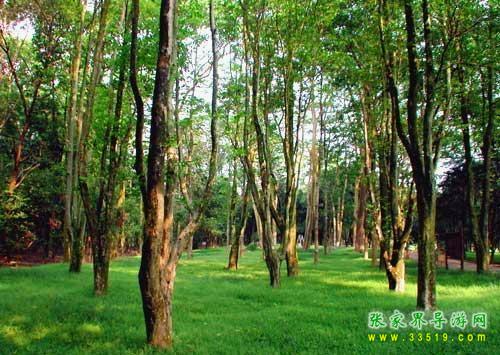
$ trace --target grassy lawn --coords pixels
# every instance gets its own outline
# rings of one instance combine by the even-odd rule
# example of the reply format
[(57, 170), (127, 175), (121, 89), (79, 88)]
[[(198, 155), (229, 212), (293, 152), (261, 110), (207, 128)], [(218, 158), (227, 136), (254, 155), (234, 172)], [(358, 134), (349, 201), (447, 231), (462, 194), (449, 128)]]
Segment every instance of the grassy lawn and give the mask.
[[(476, 261), (476, 257), (475, 252), (471, 251), (466, 251), (466, 255), (465, 260), (472, 262), (474, 262)], [(494, 261), (496, 264), (500, 264), (500, 254), (496, 252), (495, 253), (494, 257)]]
[[(266, 269), (258, 251), (245, 253), (238, 272), (230, 272), (223, 269), (226, 263), (226, 251), (222, 249), (196, 251), (194, 260), (182, 260), (178, 270), (174, 304), (175, 353), (226, 354), (404, 354), (412, 353), (450, 354), (493, 354), (500, 346), (500, 279), (498, 275), (477, 275), (471, 272), (438, 270), (438, 306), (447, 316), (451, 311), (464, 310), (470, 316), (473, 311), (487, 311), (489, 316), (485, 342), (457, 342), (457, 333), (447, 329), (449, 341), (428, 342), (424, 341), (408, 341), (408, 331), (399, 332), (405, 341), (368, 342), (367, 314), (371, 310), (381, 310), (390, 315), (395, 308), (406, 314), (415, 310), (416, 278), (415, 263), (409, 262), (406, 294), (396, 294), (388, 292), (384, 274), (350, 249), (341, 249), (326, 257), (321, 255), (320, 265), (312, 265), (310, 253), (301, 253), (301, 275), (293, 279), (283, 278), (281, 289), (269, 289)], [(85, 265), (80, 275), (69, 275), (66, 265), (57, 264), (28, 268), (0, 269), (0, 354), (25, 353), (42, 354), (149, 354), (156, 351), (144, 345), (145, 335), (137, 276), (139, 257), (120, 259), (112, 263), (110, 275), (110, 291), (106, 297), (96, 298), (92, 295), (92, 271), (90, 265)], [(464, 333), (474, 332), (469, 327)]]

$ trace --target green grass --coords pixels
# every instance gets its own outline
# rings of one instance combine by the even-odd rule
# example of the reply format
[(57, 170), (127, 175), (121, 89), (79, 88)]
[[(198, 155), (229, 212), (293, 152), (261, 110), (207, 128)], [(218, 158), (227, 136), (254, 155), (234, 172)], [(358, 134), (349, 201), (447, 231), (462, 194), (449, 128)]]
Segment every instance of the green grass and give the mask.
[[(477, 275), (471, 272), (438, 270), (438, 306), (446, 313), (462, 309), (469, 313), (479, 310), (488, 312), (489, 320), (486, 342), (416, 342), (405, 341), (377, 343), (368, 342), (367, 313), (378, 309), (389, 314), (395, 309), (407, 314), (415, 309), (416, 281), (415, 263), (408, 264), (407, 290), (403, 295), (388, 292), (384, 274), (350, 249), (340, 249), (325, 257), (322, 253), (319, 265), (311, 264), (312, 255), (308, 252), (300, 254), (301, 276), (292, 279), (283, 277), (281, 289), (272, 289), (267, 286), (268, 276), (259, 251), (245, 253), (238, 272), (230, 272), (223, 269), (226, 263), (226, 251), (221, 249), (197, 251), (193, 260), (182, 260), (178, 269), (174, 303), (174, 352), (180, 354), (403, 354), (414, 353), (491, 354), (500, 348), (500, 280), (498, 275)], [(0, 269), (0, 354), (148, 354), (157, 352), (145, 345), (145, 335), (137, 276), (139, 258), (122, 258), (111, 263), (109, 295), (96, 299), (92, 294), (92, 273), (90, 265), (85, 265), (80, 275), (68, 274), (66, 265), (56, 264), (30, 268)], [(450, 338), (456, 334), (449, 330)]]
[[(475, 252), (471, 251), (466, 251), (465, 256), (466, 254), (465, 259), (467, 261), (474, 262), (476, 261), (476, 257)], [(494, 255), (494, 261), (496, 264), (500, 264), (500, 255), (497, 251)]]

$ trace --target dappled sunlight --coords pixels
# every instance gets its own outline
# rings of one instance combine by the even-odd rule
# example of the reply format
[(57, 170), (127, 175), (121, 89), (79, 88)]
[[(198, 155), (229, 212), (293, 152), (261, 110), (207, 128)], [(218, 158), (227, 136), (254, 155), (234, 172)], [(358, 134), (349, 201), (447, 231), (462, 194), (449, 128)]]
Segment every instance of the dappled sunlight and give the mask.
[[(286, 277), (286, 267), (282, 266), (281, 289), (268, 288), (268, 275), (260, 251), (246, 252), (237, 271), (226, 270), (227, 255), (224, 249), (195, 252), (193, 260), (183, 260), (178, 270), (174, 299), (175, 353), (191, 353), (203, 348), (208, 353), (227, 353), (219, 349), (261, 347), (276, 353), (286, 343), (287, 352), (329, 349), (329, 353), (335, 353), (338, 339), (355, 343), (364, 333), (367, 313), (373, 310), (410, 312), (415, 310), (416, 282), (416, 265), (408, 263), (407, 288), (405, 293), (395, 293), (388, 290), (385, 272), (374, 267), (350, 250), (340, 249), (320, 258), (319, 264), (313, 264), (309, 252), (300, 252), (300, 275), (293, 278)], [(108, 296), (96, 298), (91, 294), (92, 269), (87, 265), (78, 277), (69, 276), (63, 264), (39, 267), (32, 275), (27, 269), (21, 278), (12, 277), (4, 278), (12, 289), (23, 289), (14, 298), (0, 298), (0, 316), (7, 321), (0, 325), (0, 342), (13, 352), (28, 346), (42, 353), (55, 347), (69, 347), (78, 353), (153, 353), (149, 347), (144, 347), (144, 324), (137, 278), (140, 259), (133, 257), (112, 261)], [(468, 310), (483, 309), (491, 313), (500, 307), (498, 298), (499, 284), (493, 275), (476, 278), (474, 274), (460, 274), (443, 272), (438, 279), (438, 306), (448, 310), (463, 309)], [(52, 279), (53, 275), (65, 279), (66, 288), (62, 290), (60, 282), (44, 282)], [(32, 304), (21, 312), (17, 304)], [(0, 276), (12, 274), (0, 269)], [(492, 328), (500, 323), (492, 318)], [(394, 349), (407, 349), (398, 345)]]
[(26, 332), (21, 329), (21, 327), (15, 326), (0, 326), (0, 337), (3, 337), (6, 341), (11, 343), (19, 347), (25, 346), (31, 342)]
[(82, 334), (83, 336), (94, 335), (100, 335), (102, 332), (101, 326), (96, 324), (87, 323), (83, 323), (78, 329)]

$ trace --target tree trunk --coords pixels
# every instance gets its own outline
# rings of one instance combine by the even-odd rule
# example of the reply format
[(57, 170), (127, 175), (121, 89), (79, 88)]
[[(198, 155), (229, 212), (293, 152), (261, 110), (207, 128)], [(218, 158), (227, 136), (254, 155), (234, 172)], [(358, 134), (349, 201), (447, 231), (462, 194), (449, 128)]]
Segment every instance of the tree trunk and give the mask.
[[(175, 20), (176, 0), (162, 0), (160, 9), (159, 46), (154, 89), (151, 119), (151, 131), (147, 164), (147, 184), (144, 209), (145, 217), (145, 224), (141, 263), (139, 274), (139, 281), (142, 299), (147, 338), (148, 343), (157, 347), (163, 348), (172, 346), (172, 301), (175, 272), (175, 264), (171, 266), (167, 265), (171, 245), (173, 222), (173, 182), (164, 183), (166, 144), (168, 121), (167, 113), (170, 109), (168, 101), (169, 86), (171, 81), (170, 71), (175, 52)], [(168, 178), (173, 180), (172, 165), (170, 161), (167, 170)], [(134, 5), (137, 9), (139, 5), (137, 0)]]
[[(496, 107), (493, 92), (494, 94), (495, 82), (494, 75), (493, 60), (491, 60), (487, 67), (487, 92), (486, 96), (488, 108), (487, 124), (483, 134), (483, 144), (482, 148), (484, 177), (482, 183), (482, 191), (480, 212), (479, 219), (479, 230), (481, 243), (485, 250), (485, 254), (481, 260), (477, 259), (477, 270), (488, 270), (490, 261), (492, 264), (494, 260), (494, 254), (495, 248), (491, 247), (492, 252), (489, 261), (487, 252), (490, 239), (488, 233), (493, 240), (493, 228), (490, 232), (489, 224), (494, 225), (494, 217), (489, 223), (489, 218), (491, 199), (491, 160), (493, 136), (496, 113)], [(490, 7), (488, 30), (489, 43), (494, 46), (493, 35), (493, 27), (494, 21), (492, 8)], [(493, 214), (497, 211), (494, 209)], [(481, 262), (481, 267), (478, 266)]]
[(194, 258), (193, 257), (193, 246), (194, 238), (193, 236), (189, 238), (187, 254), (187, 258), (190, 259)]
[[(104, 189), (101, 188), (96, 209), (93, 205), (91, 196), (87, 182), (87, 165), (88, 155), (87, 147), (89, 134), (94, 113), (93, 111), (96, 93), (96, 88), (101, 78), (101, 72), (104, 44), (104, 39), (106, 31), (107, 17), (110, 5), (110, 0), (104, 0), (102, 4), (99, 22), (99, 26), (93, 58), (94, 64), (91, 77), (91, 81), (87, 89), (87, 96), (85, 116), (83, 122), (78, 154), (79, 159), (78, 166), (78, 173), (81, 196), (86, 214), (86, 218), (92, 240), (92, 249), (94, 269), (94, 291), (95, 295), (103, 295), (107, 292), (107, 287), (109, 263), (109, 246), (107, 241), (108, 233), (107, 225), (108, 219), (102, 223), (100, 214), (102, 210), (104, 194)], [(101, 163), (101, 174), (104, 173)], [(106, 228), (101, 228), (103, 223)]]
[[(75, 36), (74, 53), (71, 65), (70, 76), (70, 94), (67, 111), (67, 130), (66, 153), (66, 181), (65, 206), (63, 228), (63, 238), (64, 260), (67, 261), (71, 258), (71, 264), (77, 263), (70, 267), (70, 272), (79, 272), (81, 261), (73, 260), (74, 258), (81, 259), (82, 251), (76, 251), (76, 255), (71, 255), (71, 244), (74, 244), (73, 239), (78, 237), (75, 232), (72, 219), (73, 211), (76, 205), (73, 200), (76, 196), (74, 189), (74, 175), (78, 172), (74, 165), (78, 145), (77, 141), (79, 137), (76, 131), (77, 127), (77, 117), (78, 90), (80, 66), (81, 61), (83, 29), (86, 3), (85, 0), (82, 5), (79, 28)], [(76, 247), (80, 246), (77, 240)]]
[(241, 240), (243, 239), (247, 221), (247, 213), (249, 196), (250, 192), (247, 184), (243, 191), (242, 202), (243, 200), (242, 206), (240, 222), (239, 230), (235, 230), (232, 236), (231, 246), (230, 250), (228, 266), (227, 268), (231, 270), (235, 270), (238, 268), (238, 264), (239, 258), (241, 254), (240, 250), (242, 246)]
[(435, 224), (436, 209), (435, 200), (435, 196), (422, 196), (423, 192), (419, 191), (417, 183), (417, 201), (419, 228), (418, 251), (418, 264), (417, 297), (417, 307), (427, 310), (434, 309), (436, 302), (435, 296), (436, 288), (436, 247)]
[[(109, 246), (105, 247), (97, 248), (94, 245), (93, 250), (93, 261), (94, 283), (94, 294), (97, 296), (106, 295), (108, 288), (109, 262), (110, 257), (109, 252)], [(108, 238), (104, 235), (97, 239), (105, 243)]]
[[(255, 130), (258, 156), (258, 161), (260, 176), (260, 191), (257, 187), (253, 164), (249, 156), (249, 142), (248, 131), (244, 136), (244, 146), (247, 153), (242, 159), (247, 177), (247, 181), (250, 186), (254, 204), (260, 218), (262, 226), (262, 243), (266, 265), (268, 269), (270, 278), (270, 285), (273, 287), (279, 287), (280, 283), (280, 258), (277, 252), (273, 250), (271, 221), (268, 218), (268, 211), (271, 207), (269, 190), (271, 186), (270, 179), (271, 173), (269, 151), (259, 117), (260, 76), (261, 62), (259, 26), (261, 19), (256, 17), (257, 25), (251, 36), (250, 33), (250, 25), (248, 17), (249, 13), (246, 7), (247, 3), (240, 3), (243, 11), (243, 22), (245, 43), (244, 43), (246, 63), (248, 66), (247, 50), (246, 39), (253, 38), (253, 44), (251, 47), (252, 60), (251, 71), (251, 119)], [(245, 127), (248, 118), (246, 114), (245, 119)], [(278, 218), (273, 212), (273, 218)]]
[[(460, 115), (462, 123), (462, 131), (465, 163), (466, 189), (466, 210), (469, 239), (473, 241), (475, 245), (476, 261), (476, 267), (477, 273), (481, 273), (488, 269), (488, 263), (483, 263), (488, 257), (488, 248), (483, 239), (480, 237), (479, 222), (475, 200), (475, 178), (473, 168), (473, 161), (470, 134), (470, 130), (469, 117), (470, 111), (467, 97), (465, 79), (465, 69), (462, 64), (458, 64), (458, 78), (460, 85)], [(459, 62), (462, 62), (461, 57), (461, 47), (459, 42), (457, 42), (457, 51), (459, 54)]]
[(69, 268), (69, 272), (80, 272), (84, 254), (85, 242), (86, 222), (84, 214), (81, 207), (78, 207), (80, 217), (78, 218), (79, 224), (79, 228), (73, 236), (71, 248), (71, 256)]
[(228, 206), (228, 213), (226, 233), (226, 246), (229, 247), (232, 241), (232, 237), (235, 232), (235, 215), (237, 192), (237, 162), (235, 157), (233, 160), (232, 176), (231, 193)]
[(320, 172), (319, 165), (319, 159), (317, 145), (317, 127), (318, 123), (316, 113), (313, 107), (312, 112), (312, 140), (310, 154), (310, 170), (308, 194), (308, 202), (306, 230), (305, 229), (306, 238), (314, 241), (314, 251), (313, 258), (315, 264), (319, 261), (319, 233), (318, 229), (319, 225), (319, 176)]
[[(176, 18), (177, 4), (175, 0), (161, 0), (159, 50), (156, 68), (155, 83), (152, 105), (150, 142), (149, 149), (146, 192), (144, 209), (146, 222), (139, 278), (148, 343), (157, 347), (164, 348), (172, 346), (172, 299), (177, 263), (187, 243), (199, 226), (199, 222), (205, 211), (211, 192), (217, 170), (217, 78), (216, 34), (213, 1), (210, 1), (210, 25), (212, 37), (213, 71), (211, 123), (211, 150), (209, 164), (209, 172), (200, 204), (197, 209), (190, 214), (189, 221), (175, 240), (172, 235), (173, 221), (173, 202), (175, 198), (176, 175), (175, 148), (166, 145), (176, 130), (173, 126), (171, 96), (176, 66), (176, 35), (177, 23)], [(137, 0), (133, 6), (138, 6)]]
[(371, 238), (371, 262), (372, 266), (376, 266), (377, 264), (377, 252), (378, 244), (377, 239), (375, 235), (375, 233), (373, 230), (370, 232)]
[(255, 203), (254, 201), (252, 204), (252, 205), (256, 227), (258, 239), (258, 244), (259, 248), (263, 250), (263, 231), (261, 219)]
[(357, 208), (356, 217), (356, 233), (354, 237), (355, 239), (355, 250), (359, 252), (365, 252), (365, 244), (366, 240), (365, 233), (366, 206), (367, 191), (366, 180), (365, 182), (366, 177), (363, 172), (360, 177), (358, 196)]

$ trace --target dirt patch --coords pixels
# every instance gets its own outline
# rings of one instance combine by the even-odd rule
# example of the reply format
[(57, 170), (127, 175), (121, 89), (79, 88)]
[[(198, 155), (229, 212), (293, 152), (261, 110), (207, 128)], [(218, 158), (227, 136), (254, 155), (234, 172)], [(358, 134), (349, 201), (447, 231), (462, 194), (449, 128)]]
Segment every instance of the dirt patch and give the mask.
[(43, 255), (33, 254), (20, 254), (9, 257), (4, 256), (0, 256), (0, 267), (28, 267), (52, 263), (58, 263), (63, 261), (63, 256), (56, 256), (49, 258)]
[[(451, 269), (460, 269), (461, 265), (461, 264), (460, 260), (454, 259), (448, 257), (448, 268)], [(465, 270), (474, 271), (476, 270), (476, 265), (474, 262), (464, 261), (464, 268)], [(490, 264), (490, 271), (495, 272), (500, 272), (500, 265), (498, 264)], [(418, 252), (416, 251), (410, 251), (409, 255), (412, 260), (418, 261)], [(443, 265), (438, 265), (439, 267), (443, 267)]]

